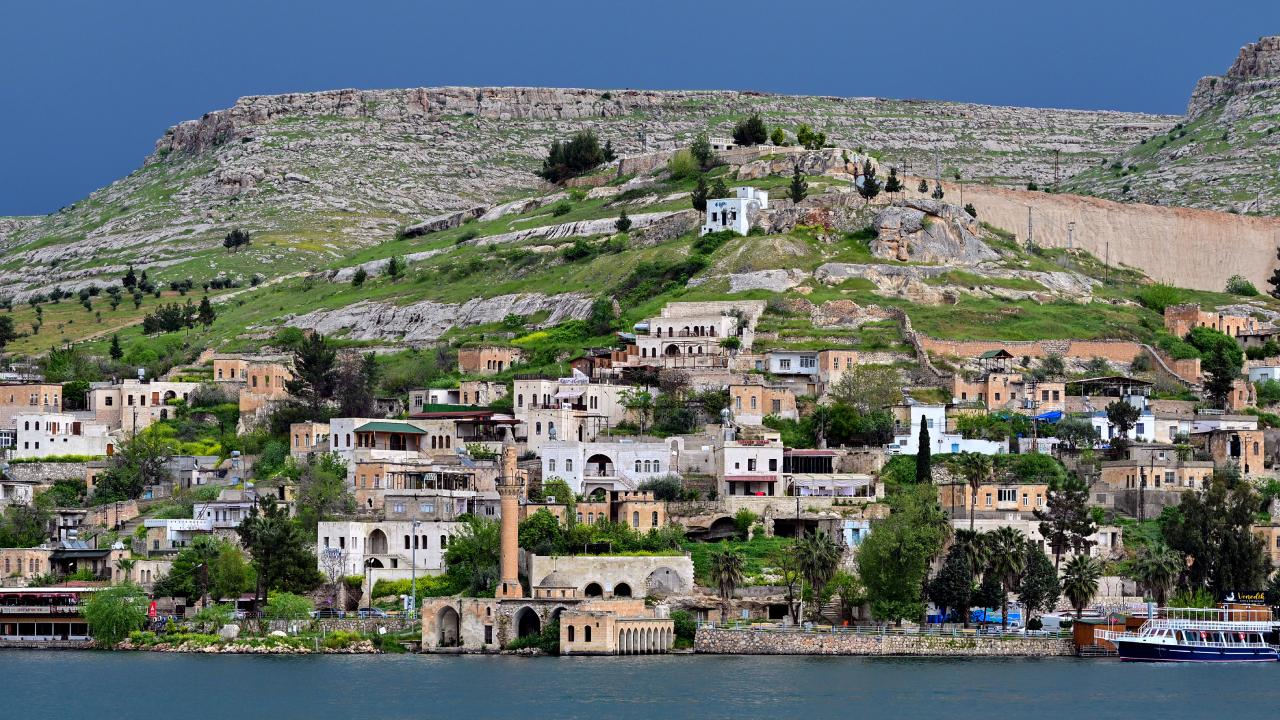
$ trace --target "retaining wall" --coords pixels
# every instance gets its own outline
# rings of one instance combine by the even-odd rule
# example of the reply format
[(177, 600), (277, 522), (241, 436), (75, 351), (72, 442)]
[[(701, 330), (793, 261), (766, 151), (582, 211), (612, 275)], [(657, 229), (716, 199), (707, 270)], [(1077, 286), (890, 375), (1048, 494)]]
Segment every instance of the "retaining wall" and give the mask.
[(695, 652), (715, 654), (790, 655), (857, 655), (936, 656), (1008, 656), (1031, 657), (1070, 656), (1075, 654), (1075, 645), (1070, 639), (1031, 637), (1016, 637), (1006, 638), (958, 635), (860, 634), (852, 632), (783, 632), (779, 631), (699, 627), (695, 639)]

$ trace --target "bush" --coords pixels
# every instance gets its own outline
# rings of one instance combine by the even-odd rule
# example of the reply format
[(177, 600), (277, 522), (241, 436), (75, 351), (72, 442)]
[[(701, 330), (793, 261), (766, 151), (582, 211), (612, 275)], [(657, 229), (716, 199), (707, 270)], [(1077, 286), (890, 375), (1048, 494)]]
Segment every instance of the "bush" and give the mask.
[(1259, 293), (1255, 286), (1241, 275), (1233, 275), (1227, 282), (1225, 290), (1228, 293), (1245, 296), (1257, 296)]
[(673, 180), (681, 180), (696, 177), (700, 171), (700, 164), (690, 149), (681, 149), (672, 155), (667, 164), (667, 170)]
[(559, 182), (585, 173), (606, 162), (605, 153), (593, 131), (587, 130), (576, 133), (566, 142), (555, 140), (550, 147), (540, 175), (551, 182)]
[(550, 207), (550, 211), (553, 216), (558, 217), (568, 214), (572, 209), (572, 205), (568, 202), (563, 200), (554, 204)]
[(696, 634), (697, 624), (693, 617), (689, 612), (682, 610), (672, 611), (669, 617), (673, 620), (675, 638), (677, 647), (681, 647), (693, 642)]
[(1183, 301), (1184, 295), (1180, 289), (1160, 283), (1154, 283), (1143, 288), (1137, 292), (1137, 299), (1144, 306), (1158, 313), (1163, 313), (1166, 307), (1179, 304)]
[(769, 133), (765, 124), (758, 114), (753, 114), (748, 118), (738, 122), (733, 129), (732, 134), (735, 144), (742, 146), (762, 145), (767, 142)]

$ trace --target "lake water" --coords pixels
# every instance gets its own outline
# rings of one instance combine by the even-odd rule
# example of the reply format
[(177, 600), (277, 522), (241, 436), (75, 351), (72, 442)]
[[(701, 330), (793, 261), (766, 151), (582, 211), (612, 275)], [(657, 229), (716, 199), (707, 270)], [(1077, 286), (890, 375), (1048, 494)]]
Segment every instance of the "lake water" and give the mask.
[(526, 658), (491, 656), (297, 656), (293, 657), (0, 650), (0, 716), (17, 720), (169, 717), (190, 720), (241, 718), (301, 719), (556, 718), (679, 720), (686, 718), (921, 718), (953, 720), (1158, 718), (1162, 720), (1276, 717), (1280, 710), (1280, 663), (1259, 665), (1122, 664), (1114, 660), (856, 658), (714, 656), (664, 656), (601, 658)]

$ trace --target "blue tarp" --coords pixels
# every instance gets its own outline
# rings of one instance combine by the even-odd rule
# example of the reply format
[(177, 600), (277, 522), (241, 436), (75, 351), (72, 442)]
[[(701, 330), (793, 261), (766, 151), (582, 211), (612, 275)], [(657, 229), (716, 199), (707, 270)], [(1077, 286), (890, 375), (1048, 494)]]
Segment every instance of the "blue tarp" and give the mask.
[(1038, 421), (1057, 422), (1063, 418), (1063, 411), (1049, 411), (1033, 418)]

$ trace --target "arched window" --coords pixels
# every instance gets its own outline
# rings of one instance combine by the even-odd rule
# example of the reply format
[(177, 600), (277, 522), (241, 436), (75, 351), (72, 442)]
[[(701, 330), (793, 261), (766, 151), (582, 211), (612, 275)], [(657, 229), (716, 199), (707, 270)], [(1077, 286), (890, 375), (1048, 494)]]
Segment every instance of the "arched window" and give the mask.
[(591, 642), (591, 626), (587, 624), (584, 628), (583, 638), (584, 642)]
[(24, 431), (29, 431), (30, 429), (30, 425), (29, 421), (24, 421)]
[(518, 394), (517, 397), (517, 407), (523, 407), (523, 394)]
[(566, 472), (573, 472), (573, 463), (572, 459), (565, 459), (565, 468)]
[(404, 543), (404, 549), (410, 549), (410, 543), (411, 543), (409, 535), (404, 535), (403, 539)]
[(440, 544), (441, 548), (447, 548), (448, 544), (448, 535), (440, 535)]
[(576, 518), (577, 522), (581, 524), (583, 521), (583, 516), (582, 512), (577, 512), (576, 514)]
[(653, 527), (657, 527), (659, 523), (659, 513), (656, 511), (652, 511), (651, 523)]
[(635, 472), (641, 472), (642, 468), (642, 463), (640, 460), (636, 460), (635, 463)]
[(430, 441), (430, 445), (431, 449), (437, 449), (437, 440), (436, 436), (431, 436)]
[(535, 434), (540, 436), (542, 432), (542, 426), (541, 422), (535, 422)]
[(569, 642), (575, 642), (575, 629), (573, 625), (568, 626), (567, 635)]
[(638, 528), (639, 526), (639, 520), (640, 516), (638, 510), (633, 513), (633, 527)]
[(419, 536), (415, 535), (413, 537), (413, 549), (418, 549), (419, 545)]
[(588, 524), (593, 524), (595, 520), (595, 517), (593, 512), (588, 512), (587, 516), (587, 520)]

